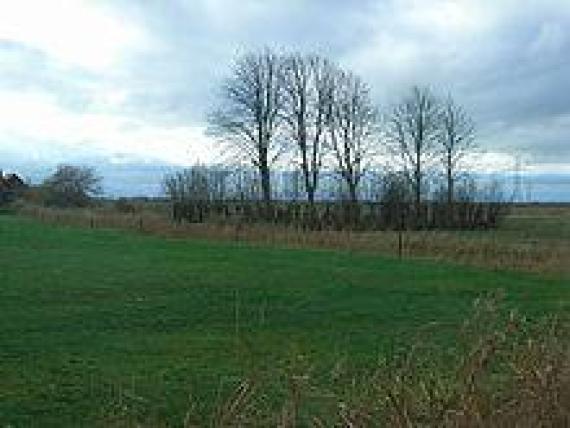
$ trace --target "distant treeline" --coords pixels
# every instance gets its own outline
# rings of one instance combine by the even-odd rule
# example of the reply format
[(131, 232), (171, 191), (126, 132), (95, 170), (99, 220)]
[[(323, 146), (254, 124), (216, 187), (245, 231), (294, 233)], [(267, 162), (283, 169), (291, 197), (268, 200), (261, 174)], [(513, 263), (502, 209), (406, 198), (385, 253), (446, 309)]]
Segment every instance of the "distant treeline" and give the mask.
[(500, 203), (463, 202), (455, 204), (451, 214), (446, 203), (423, 202), (418, 213), (411, 211), (412, 204), (397, 204), (393, 205), (374, 202), (362, 202), (358, 204), (331, 202), (318, 202), (314, 204), (303, 202), (275, 202), (269, 205), (260, 202), (242, 201), (216, 201), (210, 202), (189, 201), (172, 203), (172, 217), (177, 222), (185, 221), (193, 223), (214, 222), (243, 224), (261, 221), (311, 230), (389, 230), (458, 228), (463, 229), (486, 229), (496, 227), (506, 207)]
[(362, 182), (358, 202), (354, 202), (334, 174), (325, 174), (320, 192), (312, 203), (304, 200), (299, 172), (277, 172), (272, 175), (273, 188), (272, 201), (268, 204), (262, 197), (255, 171), (198, 165), (167, 176), (164, 181), (165, 191), (171, 203), (172, 217), (177, 222), (185, 221), (195, 223), (205, 222), (244, 223), (267, 222), (316, 230), (333, 230), (354, 229), (367, 230), (433, 228), (494, 228), (507, 208), (498, 184), (491, 184), (479, 189), (473, 180), (466, 178), (457, 183), (455, 198), (451, 206), (446, 199), (446, 194), (436, 187), (418, 206), (413, 202), (413, 194), (403, 178), (397, 175), (369, 174)]

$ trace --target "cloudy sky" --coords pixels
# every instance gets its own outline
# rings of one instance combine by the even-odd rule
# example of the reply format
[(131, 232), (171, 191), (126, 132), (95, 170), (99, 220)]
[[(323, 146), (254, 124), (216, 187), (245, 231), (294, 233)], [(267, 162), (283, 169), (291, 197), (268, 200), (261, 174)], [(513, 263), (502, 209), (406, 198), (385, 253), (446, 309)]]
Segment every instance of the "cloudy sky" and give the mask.
[(215, 101), (216, 89), (234, 55), (248, 49), (266, 46), (324, 53), (364, 77), (372, 86), (377, 104), (389, 107), (412, 83), (428, 84), (441, 91), (451, 91), (476, 119), (480, 144), (499, 159), (504, 153), (520, 155), (530, 170), (570, 173), (570, 0), (119, 0), (0, 0), (0, 158), (5, 163), (52, 163), (94, 159), (113, 163), (134, 162), (188, 164), (212, 159), (211, 143), (204, 134), (205, 116)]

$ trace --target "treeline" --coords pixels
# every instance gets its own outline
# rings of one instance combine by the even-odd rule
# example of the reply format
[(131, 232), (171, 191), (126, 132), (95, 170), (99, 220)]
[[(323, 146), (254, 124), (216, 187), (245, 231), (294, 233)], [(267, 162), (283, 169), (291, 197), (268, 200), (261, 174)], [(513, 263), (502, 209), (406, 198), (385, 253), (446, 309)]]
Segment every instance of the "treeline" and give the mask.
[[(164, 178), (165, 189), (173, 203), (173, 215), (178, 220), (203, 221), (211, 216), (208, 202), (232, 201), (234, 208), (250, 201), (259, 207), (250, 219), (245, 208), (236, 210), (248, 221), (280, 221), (285, 201), (294, 201), (303, 208), (302, 225), (345, 224), (349, 227), (363, 227), (364, 203), (377, 202), (375, 227), (444, 227), (493, 227), (501, 211), (499, 193), (494, 189), (482, 191), (469, 172), (480, 160), (473, 121), (464, 108), (449, 95), (442, 96), (425, 87), (415, 86), (395, 105), (381, 110), (372, 99), (370, 88), (359, 76), (322, 56), (293, 53), (281, 54), (265, 49), (238, 57), (221, 87), (218, 108), (209, 115), (209, 134), (220, 143), (220, 155), (229, 154), (231, 160), (244, 166), (237, 168), (218, 167), (210, 169), (198, 166)], [(335, 221), (322, 221), (323, 211), (333, 216)], [(228, 207), (221, 210), (227, 213), (235, 209)]]
[(165, 177), (163, 185), (172, 207), (172, 216), (175, 221), (195, 222), (246, 223), (267, 222), (318, 230), (358, 229), (362, 230), (460, 228), (494, 228), (507, 210), (501, 188), (496, 182), (479, 187), (474, 179), (465, 177), (457, 181), (451, 211), (447, 199), (447, 193), (441, 189), (435, 189), (427, 200), (422, 200), (417, 211), (411, 194), (400, 176), (385, 175), (380, 171), (370, 171), (362, 180), (355, 204), (334, 173), (322, 173), (320, 189), (313, 202), (308, 202), (302, 184), (302, 177), (298, 171), (277, 171), (271, 173), (272, 191), (272, 201), (268, 204), (263, 200), (258, 173), (250, 169), (197, 165)]

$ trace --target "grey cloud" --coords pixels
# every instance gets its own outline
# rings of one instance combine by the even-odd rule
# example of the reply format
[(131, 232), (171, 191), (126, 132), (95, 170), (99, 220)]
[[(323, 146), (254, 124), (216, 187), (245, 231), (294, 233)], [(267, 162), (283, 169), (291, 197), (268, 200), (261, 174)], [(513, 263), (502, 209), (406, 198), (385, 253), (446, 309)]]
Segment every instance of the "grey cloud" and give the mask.
[(54, 96), (60, 106), (72, 111), (83, 111), (89, 108), (92, 99), (91, 94), (100, 83), (100, 77), (79, 68), (63, 68), (56, 62), (40, 51), (18, 43), (0, 40), (0, 89), (24, 92), (37, 92), (44, 93)]
[(333, 57), (362, 40), (365, 36), (359, 24), (374, 2), (363, 1), (357, 9), (348, 2), (336, 1), (322, 1), (308, 2), (298, 0), (289, 2), (270, 1), (266, 2), (253, 1), (235, 2), (210, 2), (219, 6), (214, 8), (205, 1), (182, 1), (145, 3), (126, 1), (120, 3), (126, 13), (146, 28), (158, 44), (146, 53), (130, 59), (126, 65), (128, 71), (120, 84), (129, 86), (131, 94), (125, 107), (134, 114), (148, 115), (150, 119), (170, 121), (203, 121), (212, 104), (219, 83), (236, 53), (248, 49), (253, 49), (265, 46), (322, 52)]
[[(491, 150), (514, 150), (527, 153), (539, 162), (552, 161), (558, 157), (558, 162), (570, 163), (570, 126), (565, 118), (570, 117), (570, 100), (567, 95), (570, 91), (570, 3), (561, 1), (545, 1), (509, 2), (496, 2), (494, 9), (495, 22), (487, 31), (465, 38), (462, 33), (442, 41), (423, 38), (423, 34), (404, 30), (405, 25), (397, 20), (377, 32), (394, 36), (397, 46), (412, 46), (416, 49), (411, 60), (394, 71), (383, 67), (382, 63), (358, 63), (354, 66), (363, 66), (367, 78), (379, 94), (379, 102), (391, 102), (412, 83), (428, 84), (443, 92), (452, 92), (473, 114), (478, 124), (482, 145)], [(379, 52), (377, 57), (392, 56), (390, 52)]]
[[(440, 37), (431, 34), (429, 26), (417, 27), (407, 19), (408, 8), (414, 3), (404, 0), (376, 0), (349, 1), (341, 0), (288, 1), (266, 0), (175, 0), (165, 1), (107, 0), (107, 5), (115, 9), (126, 20), (137, 23), (148, 35), (152, 43), (128, 56), (108, 75), (94, 76), (78, 70), (64, 71), (40, 53), (17, 46), (0, 45), (0, 85), (50, 91), (68, 108), (76, 110), (99, 108), (92, 97), (98, 88), (125, 91), (126, 99), (111, 112), (128, 115), (163, 126), (178, 124), (202, 124), (215, 99), (216, 90), (234, 55), (241, 50), (266, 46), (321, 52), (362, 74), (370, 83), (379, 104), (386, 108), (412, 83), (429, 84), (443, 92), (450, 91), (472, 112), (478, 124), (481, 141), (491, 149), (514, 149), (528, 152), (539, 161), (570, 163), (570, 98), (570, 3), (565, 0), (490, 1), (482, 0), (465, 3), (478, 5), (489, 13), (486, 29), (470, 35), (468, 29)], [(429, 5), (429, 0), (415, 3)]]

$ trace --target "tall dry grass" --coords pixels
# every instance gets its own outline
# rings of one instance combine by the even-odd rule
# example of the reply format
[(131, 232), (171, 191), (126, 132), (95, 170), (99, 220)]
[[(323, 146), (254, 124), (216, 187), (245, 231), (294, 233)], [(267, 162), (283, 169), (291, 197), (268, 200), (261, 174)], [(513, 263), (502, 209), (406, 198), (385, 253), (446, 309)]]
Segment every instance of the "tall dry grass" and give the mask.
[[(224, 388), (209, 414), (200, 413), (200, 402), (189, 405), (186, 414), (178, 419), (180, 426), (191, 427), (415, 427), (570, 427), (570, 330), (567, 322), (553, 318), (530, 320), (506, 308), (499, 294), (477, 300), (470, 315), (463, 324), (457, 326), (456, 340), (447, 348), (430, 341), (422, 330), (421, 338), (404, 349), (380, 357), (376, 365), (364, 370), (354, 369), (349, 357), (324, 368), (304, 354), (296, 353), (264, 371), (259, 370), (234, 381), (232, 387)], [(129, 415), (124, 413), (104, 416), (102, 425), (139, 427), (168, 426), (166, 422), (144, 416), (144, 412)]]
[(549, 274), (566, 274), (570, 272), (570, 243), (565, 239), (541, 239), (499, 231), (406, 231), (401, 234), (393, 231), (362, 232), (311, 231), (264, 224), (239, 224), (205, 223), (200, 224), (174, 223), (170, 220), (167, 213), (156, 210), (141, 210), (136, 213), (121, 213), (109, 208), (91, 209), (63, 210), (27, 205), (22, 205), (18, 210), (21, 214), (49, 223), (94, 228), (109, 228), (127, 230), (171, 238), (197, 239), (244, 242), (250, 244), (280, 246), (294, 248), (333, 249), (364, 252), (397, 257), (424, 258), (453, 262), (492, 269), (516, 270)]

